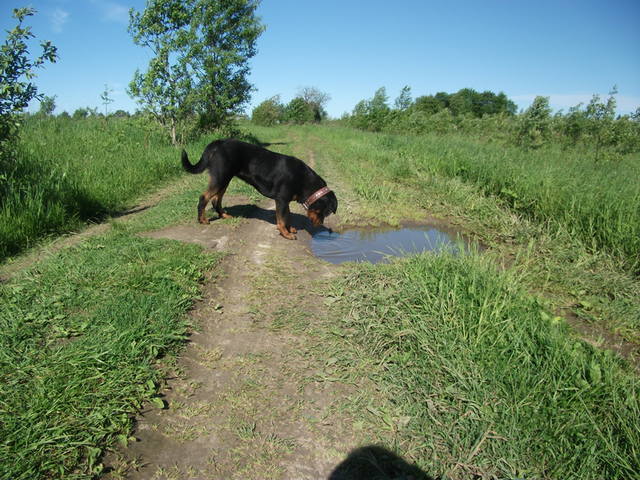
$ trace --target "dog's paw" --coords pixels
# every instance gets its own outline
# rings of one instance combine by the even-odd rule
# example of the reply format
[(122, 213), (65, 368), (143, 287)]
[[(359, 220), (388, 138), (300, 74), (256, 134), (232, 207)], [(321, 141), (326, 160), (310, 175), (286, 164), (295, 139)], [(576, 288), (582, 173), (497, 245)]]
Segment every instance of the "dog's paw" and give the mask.
[(289, 229), (290, 233), (295, 234), (297, 233), (297, 229), (294, 227), (290, 227)]
[(284, 231), (280, 231), (280, 235), (287, 239), (292, 240), (296, 240), (297, 238), (297, 236), (295, 234)]

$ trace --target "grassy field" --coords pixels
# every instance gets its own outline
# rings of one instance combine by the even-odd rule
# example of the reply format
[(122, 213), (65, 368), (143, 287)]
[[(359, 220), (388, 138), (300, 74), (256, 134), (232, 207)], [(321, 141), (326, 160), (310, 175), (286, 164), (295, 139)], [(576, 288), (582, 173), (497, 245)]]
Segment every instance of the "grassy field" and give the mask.
[(45, 237), (79, 229), (86, 221), (98, 221), (127, 208), (141, 195), (165, 181), (178, 176), (181, 171), (178, 151), (167, 142), (156, 129), (150, 128), (139, 120), (113, 118), (108, 121), (92, 118), (77, 120), (66, 118), (46, 118), (30, 117), (24, 124), (13, 163), (3, 166), (3, 180), (0, 184), (0, 260), (29, 248)]
[[(623, 335), (637, 346), (640, 316), (640, 284), (620, 250), (584, 240), (560, 213), (532, 214), (500, 195), (441, 166), (434, 152), (438, 150), (480, 165), (499, 148), (458, 139), (399, 137), (371, 134), (345, 129), (304, 127), (281, 133), (296, 140), (300, 154), (313, 151), (321, 172), (340, 193), (339, 213), (346, 223), (395, 223), (406, 218), (416, 220), (434, 215), (446, 218), (491, 246), (489, 252), (463, 257), (420, 255), (388, 265), (353, 265), (328, 300), (332, 313), (314, 333), (323, 338), (322, 349), (348, 382), (365, 375), (376, 388), (362, 393), (349, 408), (366, 419), (378, 418), (381, 442), (388, 444), (391, 435), (396, 449), (439, 478), (558, 478), (567, 479), (640, 478), (640, 386), (635, 369), (612, 352), (597, 338), (578, 339), (566, 318), (571, 314), (597, 329)], [(592, 166), (592, 187), (575, 191), (570, 204), (592, 205), (594, 192), (602, 187)], [(629, 221), (638, 221), (632, 214), (637, 203), (635, 183), (616, 179), (628, 197), (623, 198)], [(507, 177), (518, 179), (506, 165), (492, 165), (497, 175), (504, 170)], [(388, 399), (385, 408), (371, 401), (375, 397)], [(630, 177), (634, 163), (620, 165)], [(521, 153), (520, 168), (528, 160)], [(522, 177), (524, 186), (535, 184)], [(436, 145), (425, 148), (430, 139)], [(530, 162), (542, 155), (537, 151)], [(562, 183), (562, 178), (547, 181)]]
[(199, 285), (204, 275), (216, 262), (216, 256), (204, 256), (199, 248), (173, 242), (142, 239), (125, 231), (116, 230), (61, 252), (0, 286), (0, 379), (0, 458), (12, 460), (0, 462), (0, 477), (16, 479), (89, 477), (100, 471), (100, 457), (104, 448), (116, 442), (126, 443), (131, 428), (132, 416), (145, 400), (163, 403), (156, 396), (162, 375), (156, 365), (157, 359), (176, 352), (186, 337), (188, 326), (185, 314), (199, 293)]
[[(637, 158), (629, 157), (621, 164), (614, 184), (607, 184), (612, 166), (601, 165), (602, 178), (598, 178), (593, 161), (587, 158), (582, 169), (589, 173), (580, 177), (578, 160), (574, 159), (574, 172), (567, 168), (563, 178), (559, 172), (535, 182), (528, 177), (540, 178), (546, 170), (540, 167), (543, 152), (530, 152), (530, 159), (516, 149), (504, 150), (503, 146), (453, 137), (417, 137), (367, 133), (344, 128), (297, 129), (299, 138), (316, 149), (319, 162), (335, 180), (349, 186), (341, 214), (346, 223), (397, 223), (404, 218), (417, 220), (434, 216), (447, 219), (491, 247), (497, 263), (515, 268), (530, 291), (543, 292), (556, 308), (579, 317), (588, 324), (601, 327), (636, 344), (640, 343), (640, 283), (633, 267), (634, 263), (632, 252), (635, 239), (629, 238), (618, 247), (598, 246), (592, 238), (578, 233), (580, 223), (596, 225), (596, 220), (590, 220), (586, 212), (591, 208), (598, 219), (597, 201), (612, 215), (612, 222), (601, 221), (600, 234), (615, 243), (616, 232), (636, 231), (640, 223), (640, 185), (627, 179), (636, 178)], [(477, 170), (489, 172), (496, 177), (505, 171), (505, 178), (512, 179), (510, 200), (505, 200), (506, 193), (496, 194), (479, 180), (471, 181), (440, 166), (453, 164), (456, 159), (463, 159)], [(528, 188), (541, 198), (556, 192), (559, 197), (544, 202), (586, 213), (583, 219), (572, 220), (567, 212), (558, 210), (557, 214), (541, 212), (532, 214), (513, 204), (513, 196), (524, 197)], [(562, 187), (563, 183), (572, 184), (571, 177), (589, 178), (591, 183), (573, 191)], [(520, 157), (516, 166), (511, 166), (508, 159), (511, 153)], [(544, 164), (551, 164), (555, 150), (551, 150)], [(548, 189), (548, 184), (558, 184), (558, 189)], [(359, 206), (350, 210), (349, 201)], [(524, 170), (519, 175), (511, 173), (517, 169)], [(554, 172), (562, 171), (561, 167), (553, 168)], [(613, 200), (626, 191), (626, 196)]]
[(512, 272), (502, 273), (481, 256), (466, 258), (427, 254), (386, 265), (352, 267), (348, 276), (334, 289), (334, 314), (351, 348), (342, 351), (344, 364), (369, 365), (363, 373), (390, 402), (386, 408), (373, 408), (370, 398), (360, 398), (353, 410), (366, 413), (364, 418), (379, 417), (381, 431), (395, 429), (398, 449), (437, 478), (463, 479), (479, 475), (485, 478), (575, 479), (636, 478), (640, 475), (640, 384), (634, 373), (610, 351), (601, 351), (570, 336), (564, 319), (553, 314), (542, 302), (525, 292)]
[[(373, 389), (362, 389), (347, 408), (378, 423), (379, 441), (441, 479), (488, 478), (566, 479), (640, 478), (640, 389), (636, 370), (596, 339), (584, 342), (569, 327), (570, 316), (637, 346), (640, 341), (640, 286), (630, 252), (638, 245), (624, 236), (638, 227), (638, 195), (634, 157), (600, 168), (553, 149), (528, 154), (458, 137), (409, 137), (365, 133), (337, 127), (250, 128), (257, 138), (286, 143), (286, 148), (307, 161), (313, 158), (317, 169), (340, 195), (339, 216), (344, 223), (395, 223), (434, 216), (449, 220), (490, 247), (484, 254), (461, 257), (418, 255), (387, 265), (349, 265), (339, 272), (339, 280), (317, 286), (327, 300), (327, 317), (305, 322), (302, 331), (316, 335), (321, 351), (346, 381), (367, 377)], [(0, 478), (88, 478), (101, 472), (100, 454), (114, 442), (127, 443), (132, 415), (144, 400), (163, 406), (158, 394), (163, 373), (158, 367), (179, 351), (189, 327), (184, 314), (199, 294), (199, 283), (216, 275), (217, 255), (204, 255), (197, 246), (141, 238), (136, 233), (195, 217), (195, 199), (206, 181), (199, 177), (180, 177), (177, 151), (131, 121), (60, 124), (56, 121), (26, 126), (14, 178), (0, 220), (5, 255), (38, 242), (42, 235), (77, 228), (83, 220), (96, 219), (132, 205), (138, 196), (177, 178), (178, 188), (168, 189), (155, 207), (139, 214), (133, 221), (115, 221), (105, 233), (51, 255), (0, 286), (0, 459)], [(259, 199), (245, 184), (234, 181), (229, 191)], [(186, 146), (193, 161), (211, 138)], [(580, 189), (570, 189), (570, 180), (582, 169)], [(598, 202), (610, 220), (596, 213)], [(4, 235), (18, 229), (23, 237)]]
[(467, 184), (476, 185), (485, 195), (497, 197), (514, 212), (542, 223), (551, 223), (555, 229), (563, 229), (577, 237), (592, 251), (601, 251), (616, 257), (632, 271), (640, 269), (640, 182), (630, 180), (640, 178), (640, 154), (629, 155), (616, 162), (596, 162), (579, 151), (554, 146), (540, 150), (525, 150), (498, 143), (485, 143), (454, 135), (444, 136), (435, 135), (413, 136), (374, 134), (343, 128), (323, 129), (323, 137), (344, 146), (344, 151), (358, 158), (365, 157), (370, 168), (355, 173), (359, 160), (349, 166), (356, 179), (355, 187), (364, 196), (392, 199), (393, 191), (383, 185), (371, 188), (371, 179), (380, 172), (392, 184), (428, 180), (434, 176), (456, 178)]

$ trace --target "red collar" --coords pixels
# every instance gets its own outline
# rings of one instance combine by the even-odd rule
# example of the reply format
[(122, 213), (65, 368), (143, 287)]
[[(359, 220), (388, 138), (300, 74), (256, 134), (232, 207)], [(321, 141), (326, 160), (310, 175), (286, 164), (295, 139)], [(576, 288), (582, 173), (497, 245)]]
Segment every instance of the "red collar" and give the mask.
[(308, 210), (311, 205), (316, 201), (323, 196), (327, 194), (332, 191), (327, 187), (325, 186), (315, 192), (308, 197), (302, 204), (304, 208)]

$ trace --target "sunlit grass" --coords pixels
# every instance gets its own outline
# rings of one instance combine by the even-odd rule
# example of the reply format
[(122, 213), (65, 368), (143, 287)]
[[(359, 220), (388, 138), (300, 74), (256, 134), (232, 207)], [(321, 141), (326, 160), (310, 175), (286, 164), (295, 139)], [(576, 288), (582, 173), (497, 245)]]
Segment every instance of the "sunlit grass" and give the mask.
[(156, 395), (161, 373), (156, 367), (157, 359), (176, 350), (186, 338), (189, 326), (185, 314), (199, 294), (199, 282), (218, 257), (203, 254), (198, 246), (144, 239), (118, 231), (112, 232), (63, 251), (0, 286), (0, 379), (0, 478), (15, 479), (60, 478), (92, 478), (101, 471), (100, 459), (104, 448), (117, 442), (126, 443), (132, 426), (132, 418), (145, 400), (156, 398), (154, 405), (164, 405)]
[(181, 172), (178, 151), (169, 145), (157, 131), (134, 119), (91, 119), (75, 120), (63, 118), (41, 118), (31, 117), (25, 122), (16, 151), (1, 168), (3, 177), (0, 187), (0, 259), (32, 246), (45, 236), (58, 234), (78, 228), (86, 221), (96, 221), (130, 207), (135, 199), (151, 189), (157, 189), (161, 182), (178, 176)]
[[(489, 478), (529, 478), (578, 479), (635, 478), (640, 470), (640, 385), (634, 373), (610, 351), (601, 351), (570, 337), (563, 319), (554, 315), (542, 302), (522, 291), (518, 279), (509, 272), (500, 272), (483, 257), (422, 254), (387, 265), (354, 265), (345, 279), (334, 286), (332, 320), (347, 338), (345, 361), (373, 365), (368, 374), (375, 385), (392, 402), (394, 414), (406, 424), (395, 439), (430, 474), (458, 480), (480, 474)], [(359, 408), (366, 414), (366, 403)]]

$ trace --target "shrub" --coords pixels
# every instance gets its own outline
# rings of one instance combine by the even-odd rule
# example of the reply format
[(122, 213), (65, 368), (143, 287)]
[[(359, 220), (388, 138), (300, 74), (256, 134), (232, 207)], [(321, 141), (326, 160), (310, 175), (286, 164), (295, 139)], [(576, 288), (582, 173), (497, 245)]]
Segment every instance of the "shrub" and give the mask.
[(253, 123), (263, 126), (271, 126), (282, 122), (284, 117), (284, 108), (280, 100), (280, 96), (276, 95), (260, 103), (257, 107), (253, 109), (251, 119)]

